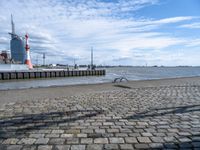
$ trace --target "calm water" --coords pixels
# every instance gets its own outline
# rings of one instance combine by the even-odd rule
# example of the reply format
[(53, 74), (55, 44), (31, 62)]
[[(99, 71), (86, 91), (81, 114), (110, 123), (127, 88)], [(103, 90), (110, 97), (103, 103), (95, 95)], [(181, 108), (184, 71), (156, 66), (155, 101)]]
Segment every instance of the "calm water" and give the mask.
[(14, 89), (33, 88), (40, 87), (59, 86), (67, 85), (82, 84), (89, 84), (100, 83), (111, 82), (117, 77), (121, 77), (121, 76), (125, 77), (129, 80), (140, 80), (159, 79), (168, 78), (181, 77), (185, 77), (200, 76), (200, 67), (117, 67), (113, 68), (106, 68), (106, 76), (96, 77), (69, 77), (65, 78), (45, 79), (30, 80), (10, 81), (1, 81), (0, 84), (0, 90), (10, 89)]

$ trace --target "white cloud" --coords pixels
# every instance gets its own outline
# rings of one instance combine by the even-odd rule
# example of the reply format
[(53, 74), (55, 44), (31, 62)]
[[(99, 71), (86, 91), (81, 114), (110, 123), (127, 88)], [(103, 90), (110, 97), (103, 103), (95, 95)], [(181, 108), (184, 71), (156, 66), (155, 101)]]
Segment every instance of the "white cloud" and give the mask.
[(199, 47), (200, 45), (200, 39), (192, 39), (194, 40), (188, 39), (187, 43), (186, 44), (187, 47)]
[[(68, 63), (72, 63), (73, 58), (82, 63), (89, 63), (90, 53), (90, 46), (94, 47), (95, 60), (97, 64), (107, 63), (112, 64), (115, 60), (129, 58), (129, 62), (131, 61), (131, 57), (143, 60), (153, 58), (158, 61), (151, 54), (155, 48), (161, 51), (172, 46), (181, 45), (185, 45), (186, 39), (181, 37), (181, 38), (170, 33), (164, 33), (158, 30), (160, 27), (170, 24), (181, 23), (185, 21), (193, 20), (196, 17), (188, 16), (171, 17), (162, 19), (151, 19), (153, 18), (138, 19), (132, 16), (132, 12), (136, 11), (149, 5), (157, 4), (159, 0), (118, 0), (111, 2), (112, 1), (92, 0), (79, 0), (75, 1), (71, 0), (42, 0), (28, 0), (24, 1), (18, 0), (0, 0), (0, 26), (1, 30), (0, 34), (0, 49), (4, 49), (9, 47), (9, 40), (10, 36), (6, 33), (10, 31), (10, 14), (13, 13), (17, 34), (24, 35), (27, 31), (30, 36), (30, 42), (32, 58), (45, 52), (50, 62), (58, 61)], [(143, 59), (138, 56), (143, 56), (141, 49), (151, 49), (147, 55), (144, 55)], [(137, 56), (134, 52), (138, 49)], [(156, 53), (157, 55), (162, 56), (161, 53)]]
[(8, 38), (4, 37), (0, 37), (0, 44), (7, 44), (9, 40)]
[(181, 28), (185, 28), (194, 29), (200, 29), (200, 22), (197, 22), (193, 23), (180, 25)]
[(191, 20), (197, 17), (189, 16), (180, 16), (182, 17), (177, 17), (167, 18), (156, 21), (154, 21), (154, 23), (159, 24), (164, 24), (175, 23), (183, 21)]

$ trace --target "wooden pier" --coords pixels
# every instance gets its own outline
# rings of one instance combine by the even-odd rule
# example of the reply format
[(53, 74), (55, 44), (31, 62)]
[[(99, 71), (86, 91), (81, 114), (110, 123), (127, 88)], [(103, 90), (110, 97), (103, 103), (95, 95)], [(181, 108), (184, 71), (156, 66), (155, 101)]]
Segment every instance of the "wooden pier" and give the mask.
[(0, 70), (0, 80), (8, 80), (25, 79), (32, 79), (45, 78), (49, 78), (66, 77), (73, 77), (90, 76), (102, 76), (106, 74), (106, 71), (104, 70), (69, 70), (71, 71), (65, 70), (51, 70), (45, 71), (43, 70), (37, 71), (33, 70), (35, 71), (9, 71), (1, 72)]

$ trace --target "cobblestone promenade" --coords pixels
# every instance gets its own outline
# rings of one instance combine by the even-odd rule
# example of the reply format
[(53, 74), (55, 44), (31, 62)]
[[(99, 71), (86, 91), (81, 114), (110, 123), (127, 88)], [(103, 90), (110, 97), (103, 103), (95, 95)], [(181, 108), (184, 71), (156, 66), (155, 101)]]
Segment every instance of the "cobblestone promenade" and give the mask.
[(119, 86), (119, 90), (91, 93), (80, 95), (75, 95), (71, 97), (58, 98), (53, 100), (47, 99), (42, 100), (26, 101), (14, 103), (9, 103), (1, 107), (0, 112), (0, 150), (26, 150), (30, 149), (33, 150), (83, 150), (120, 149), (200, 149), (200, 85), (196, 84), (181, 84), (183, 85), (170, 86), (134, 88), (130, 88), (126, 86)]

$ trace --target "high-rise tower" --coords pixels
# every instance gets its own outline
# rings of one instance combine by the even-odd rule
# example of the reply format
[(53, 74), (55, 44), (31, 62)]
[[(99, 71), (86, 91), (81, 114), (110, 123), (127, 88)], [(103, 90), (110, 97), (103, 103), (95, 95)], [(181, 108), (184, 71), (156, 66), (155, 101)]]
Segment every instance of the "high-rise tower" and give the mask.
[(11, 13), (11, 22), (12, 30), (12, 34), (11, 35), (13, 39), (15, 35), (15, 26), (13, 21), (13, 17)]
[(15, 25), (13, 20), (13, 16), (11, 14), (11, 22), (12, 32), (10, 33), (11, 35), (10, 47), (11, 51), (11, 58), (17, 63), (23, 64), (25, 60), (26, 56), (25, 43), (24, 39), (18, 36), (15, 32)]

